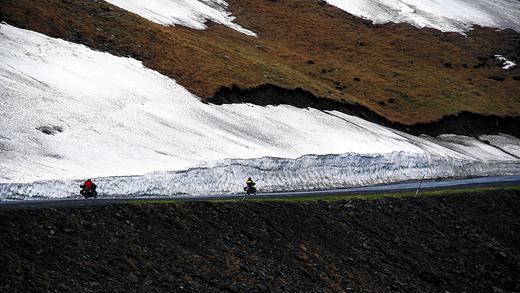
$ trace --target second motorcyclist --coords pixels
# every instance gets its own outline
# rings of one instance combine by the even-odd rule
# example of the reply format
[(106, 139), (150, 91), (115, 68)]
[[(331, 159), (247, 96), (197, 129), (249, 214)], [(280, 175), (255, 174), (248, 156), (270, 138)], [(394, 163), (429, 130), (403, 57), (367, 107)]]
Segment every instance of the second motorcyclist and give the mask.
[(91, 179), (87, 179), (82, 185), (80, 185), (81, 190), (80, 193), (82, 195), (86, 198), (94, 197), (95, 199), (97, 196), (97, 190), (96, 192), (97, 185), (94, 183), (93, 183)]

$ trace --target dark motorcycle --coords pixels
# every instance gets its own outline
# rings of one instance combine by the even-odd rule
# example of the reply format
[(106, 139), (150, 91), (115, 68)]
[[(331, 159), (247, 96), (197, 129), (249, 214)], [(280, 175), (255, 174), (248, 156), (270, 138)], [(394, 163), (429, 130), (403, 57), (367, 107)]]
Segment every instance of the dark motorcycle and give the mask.
[(97, 193), (96, 188), (94, 185), (93, 188), (88, 188), (84, 185), (83, 184), (79, 186), (82, 188), (80, 192), (81, 195), (84, 196), (85, 199), (92, 198), (97, 198)]
[(256, 186), (248, 185), (245, 188), (244, 186), (244, 190), (247, 194), (248, 195), (252, 194), (256, 195), (257, 191), (257, 190)]

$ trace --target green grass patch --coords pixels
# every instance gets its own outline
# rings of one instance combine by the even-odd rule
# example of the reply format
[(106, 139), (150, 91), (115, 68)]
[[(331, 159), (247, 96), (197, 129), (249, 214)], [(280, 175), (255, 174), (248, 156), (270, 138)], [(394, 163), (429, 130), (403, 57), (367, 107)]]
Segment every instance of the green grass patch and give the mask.
[(124, 204), (134, 204), (138, 205), (145, 204), (177, 204), (182, 202), (182, 200), (173, 198), (170, 199), (131, 199), (125, 200), (121, 203)]
[[(278, 198), (245, 199), (249, 202), (306, 202), (310, 203), (315, 202), (334, 202), (346, 200), (377, 200), (387, 198), (409, 198), (415, 196), (415, 191), (413, 192), (383, 193), (371, 194), (351, 194), (328, 196), (304, 196), (300, 197)], [(462, 188), (422, 191), (419, 193), (418, 197), (425, 197), (446, 196), (468, 194), (472, 194), (485, 193), (490, 191), (507, 190), (515, 190), (520, 191), (520, 186), (513, 186), (511, 187), (497, 187), (475, 188)], [(233, 199), (234, 200), (214, 200), (214, 202), (223, 202), (238, 201)]]

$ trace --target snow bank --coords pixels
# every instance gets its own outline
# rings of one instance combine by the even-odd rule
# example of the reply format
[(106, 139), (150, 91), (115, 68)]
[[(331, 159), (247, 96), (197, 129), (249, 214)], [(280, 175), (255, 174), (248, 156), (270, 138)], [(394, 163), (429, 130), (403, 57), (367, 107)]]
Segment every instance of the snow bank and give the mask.
[(500, 134), (502, 135), (484, 135), (480, 136), (481, 141), (489, 142), (490, 145), (496, 146), (507, 151), (510, 154), (517, 157), (520, 157), (520, 139), (510, 135)]
[[(105, 195), (126, 194), (194, 194), (237, 191), (244, 177), (253, 176), (264, 179), (263, 188), (269, 191), (285, 188), (323, 188), (398, 181), (414, 178), (432, 168), (437, 170), (431, 176), (496, 175), (513, 172), (519, 159), (484, 144), (475, 143), (472, 138), (457, 136), (446, 144), (446, 139), (420, 138), (338, 112), (282, 106), (263, 107), (246, 104), (216, 106), (205, 104), (171, 79), (146, 68), (138, 61), (91, 50), (86, 47), (6, 25), (0, 24), (0, 180), (3, 184), (0, 194), (7, 196), (24, 193), (28, 196), (43, 196), (45, 190), (54, 196), (65, 197), (76, 193), (77, 182), (65, 179), (101, 177), (101, 189)], [(148, 174), (134, 177), (135, 183), (128, 185), (125, 175)], [(16, 183), (55, 179), (59, 181), (18, 184)], [(507, 138), (507, 143), (520, 146), (520, 142)], [(480, 155), (483, 149), (487, 150), (486, 156)], [(494, 141), (502, 141), (498, 135)], [(473, 146), (463, 148), (466, 143)]]
[(511, 28), (520, 32), (520, 2), (516, 0), (396, 0), (326, 0), (328, 3), (357, 16), (369, 19), (377, 23), (382, 23), (393, 22), (397, 23), (406, 22), (420, 28), (426, 27), (433, 28), (443, 31), (449, 31), (462, 33), (470, 29), (474, 25), (501, 28)]
[(517, 66), (517, 64), (513, 61), (509, 60), (503, 56), (501, 55), (495, 55), (495, 57), (499, 65), (505, 70), (511, 70)]
[(466, 157), (481, 161), (500, 160), (506, 161), (511, 160), (515, 160), (516, 158), (502, 151), (500, 148), (508, 149), (517, 148), (520, 146), (520, 142), (517, 138), (515, 141), (513, 136), (503, 135), (490, 136), (488, 137), (497, 143), (493, 145), (483, 142), (484, 139), (480, 140), (472, 137), (458, 135), (446, 134), (434, 138), (426, 136), (421, 136), (424, 138), (437, 144), (456, 151), (466, 156)]
[[(515, 175), (520, 173), (520, 164), (511, 162), (482, 162), (434, 155), (397, 152), (389, 154), (363, 155), (356, 154), (334, 155), (308, 155), (294, 160), (270, 157), (246, 160), (232, 159), (225, 160), (207, 168), (195, 168), (183, 171), (167, 172), (156, 172), (140, 176), (98, 178), (94, 180), (98, 185), (100, 197), (157, 196), (206, 195), (213, 194), (239, 193), (244, 183), (244, 174), (248, 174), (256, 180), (261, 192), (269, 192), (297, 190), (330, 189), (396, 182), (421, 179), (424, 174), (426, 179), (475, 176)], [(45, 181), (21, 184), (0, 184), (0, 200), (17, 199), (71, 198), (78, 197), (78, 187), (81, 181), (68, 180), (70, 181)]]
[(255, 32), (242, 28), (240, 25), (233, 23), (234, 18), (226, 9), (228, 5), (224, 0), (106, 0), (107, 2), (139, 15), (152, 21), (164, 25), (173, 25), (177, 24), (201, 30), (206, 28), (205, 22), (209, 20), (219, 23), (250, 36), (256, 36)]

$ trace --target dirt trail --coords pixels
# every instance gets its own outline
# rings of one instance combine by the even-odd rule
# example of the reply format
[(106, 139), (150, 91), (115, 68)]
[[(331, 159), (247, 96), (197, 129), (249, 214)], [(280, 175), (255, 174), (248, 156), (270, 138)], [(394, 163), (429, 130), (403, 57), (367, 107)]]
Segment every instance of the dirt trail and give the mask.
[(115, 205), (32, 210), (0, 210), (0, 292), (183, 292), (268, 292), (484, 292), (520, 292), (520, 192), (510, 190), (442, 197), (369, 201), (348, 201), (333, 203), (217, 203), (199, 202), (176, 204)]

